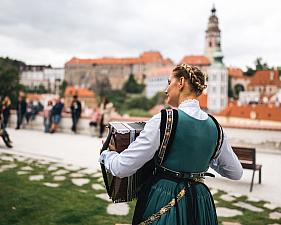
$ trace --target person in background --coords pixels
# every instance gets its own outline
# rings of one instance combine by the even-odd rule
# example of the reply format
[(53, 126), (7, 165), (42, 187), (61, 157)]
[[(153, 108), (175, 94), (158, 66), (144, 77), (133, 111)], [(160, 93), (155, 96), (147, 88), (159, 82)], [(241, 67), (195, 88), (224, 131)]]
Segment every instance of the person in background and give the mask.
[(93, 136), (95, 136), (96, 132), (96, 130), (98, 126), (100, 119), (100, 114), (99, 109), (95, 107), (93, 110), (94, 110), (92, 115), (91, 118), (89, 125), (92, 129), (93, 130), (92, 135)]
[(75, 95), (74, 94), (73, 99), (70, 107), (71, 111), (72, 121), (72, 125), (71, 129), (75, 134), (77, 130), (77, 124), (79, 119), (81, 115), (82, 107), (81, 108), (81, 103), (78, 99), (78, 97), (79, 96)]
[(33, 100), (29, 99), (27, 99), (27, 103), (25, 116), (27, 124), (28, 124), (30, 120), (32, 117), (33, 112), (34, 108), (33, 105)]
[(99, 137), (102, 138), (104, 133), (105, 127), (110, 121), (111, 120), (111, 116), (113, 108), (113, 104), (109, 102), (108, 98), (106, 97), (104, 97), (103, 101), (100, 107), (100, 112), (101, 116), (99, 125), (100, 127), (100, 132)]
[(23, 117), (24, 118), (26, 113), (27, 107), (26, 101), (24, 97), (24, 94), (20, 93), (16, 106), (17, 114), (17, 122), (16, 129), (20, 129), (20, 127), (23, 121)]
[(12, 148), (12, 141), (10, 139), (8, 132), (7, 132), (5, 127), (4, 126), (4, 122), (2, 110), (2, 106), (1, 95), (0, 98), (0, 138), (1, 136), (4, 142), (7, 147)]
[(49, 100), (46, 106), (43, 111), (44, 127), (44, 132), (47, 133), (48, 133), (51, 127), (52, 123), (52, 110), (53, 104), (51, 100)]
[(61, 118), (62, 111), (64, 107), (64, 104), (62, 103), (60, 98), (57, 98), (56, 101), (55, 105), (52, 108), (52, 123), (50, 133), (55, 133), (59, 125)]
[(10, 115), (11, 105), (11, 101), (9, 97), (7, 96), (6, 96), (3, 101), (2, 104), (2, 110), (3, 120), (3, 124), (4, 128), (6, 128), (8, 124)]

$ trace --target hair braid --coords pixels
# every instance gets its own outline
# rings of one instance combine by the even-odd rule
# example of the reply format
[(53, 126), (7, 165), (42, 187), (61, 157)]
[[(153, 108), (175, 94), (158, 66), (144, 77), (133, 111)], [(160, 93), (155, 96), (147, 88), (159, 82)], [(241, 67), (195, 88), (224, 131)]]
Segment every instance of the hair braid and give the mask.
[(195, 66), (191, 66), (186, 64), (179, 64), (181, 65), (177, 65), (173, 70), (174, 74), (177, 78), (184, 77), (187, 79), (191, 87), (191, 90), (195, 92), (196, 96), (197, 96), (201, 95), (203, 90), (207, 87), (206, 82), (207, 77), (199, 68)]

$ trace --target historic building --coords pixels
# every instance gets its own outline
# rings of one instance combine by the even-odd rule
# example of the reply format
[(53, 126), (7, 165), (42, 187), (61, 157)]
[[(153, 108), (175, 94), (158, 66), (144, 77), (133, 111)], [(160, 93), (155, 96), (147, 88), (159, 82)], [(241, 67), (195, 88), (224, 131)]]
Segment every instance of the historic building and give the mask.
[(167, 83), (168, 78), (172, 71), (173, 67), (174, 66), (169, 66), (167, 67), (157, 68), (153, 70), (150, 71), (146, 77), (145, 84), (146, 82), (146, 90), (145, 88), (146, 96), (149, 98), (153, 97), (157, 92), (163, 92), (167, 86), (168, 82)]
[(53, 68), (49, 65), (50, 66), (40, 65), (25, 65), (27, 66), (23, 67), (20, 73), (20, 83), (26, 86), (35, 91), (40, 89), (40, 87), (44, 87), (44, 89), (50, 93), (58, 94), (60, 85), (64, 79), (64, 69), (62, 68)]
[[(227, 106), (228, 102), (228, 71), (224, 64), (222, 60), (223, 56), (221, 49), (221, 39), (219, 26), (218, 22), (218, 18), (216, 15), (216, 10), (213, 6), (209, 19), (205, 37), (205, 55), (187, 55), (183, 57), (179, 64), (183, 63), (199, 67), (204, 73), (208, 74), (208, 82), (207, 95), (203, 95), (208, 101), (203, 100), (207, 105), (207, 109), (212, 112), (218, 112), (222, 110)], [(172, 68), (166, 67), (162, 68), (158, 68), (149, 72), (146, 79), (146, 94), (149, 98), (159, 91), (164, 91), (167, 85), (166, 81)]]
[(110, 89), (114, 90), (122, 88), (124, 83), (128, 78), (130, 74), (133, 74), (138, 81), (142, 83), (147, 71), (155, 68), (159, 68), (164, 66), (173, 64), (170, 59), (166, 59), (157, 51), (150, 51), (142, 53), (139, 57), (133, 58), (107, 58), (85, 59), (73, 58), (65, 63), (65, 79), (69, 85), (75, 85), (81, 87), (85, 87), (93, 90), (97, 93), (103, 89)]

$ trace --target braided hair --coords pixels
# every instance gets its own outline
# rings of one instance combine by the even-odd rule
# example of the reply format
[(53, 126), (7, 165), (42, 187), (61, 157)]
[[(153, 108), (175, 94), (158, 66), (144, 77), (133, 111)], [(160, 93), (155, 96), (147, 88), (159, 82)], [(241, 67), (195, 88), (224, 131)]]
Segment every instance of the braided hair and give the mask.
[(181, 65), (177, 65), (173, 70), (173, 73), (176, 78), (178, 78), (182, 77), (186, 78), (189, 84), (191, 91), (194, 92), (197, 97), (201, 95), (203, 91), (207, 86), (206, 83), (207, 75), (204, 74), (199, 68), (195, 66), (191, 66), (186, 64), (179, 64)]

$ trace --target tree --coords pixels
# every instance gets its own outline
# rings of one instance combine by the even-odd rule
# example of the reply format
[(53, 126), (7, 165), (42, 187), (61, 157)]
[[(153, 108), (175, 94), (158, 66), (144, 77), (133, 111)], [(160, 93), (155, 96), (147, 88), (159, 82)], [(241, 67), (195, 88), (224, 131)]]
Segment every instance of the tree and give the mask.
[(270, 69), (267, 63), (262, 61), (264, 60), (260, 57), (257, 57), (255, 61), (254, 60), (255, 69), (251, 68), (252, 67), (247, 66), (247, 71), (245, 73), (246, 76), (252, 76), (254, 75), (256, 71), (261, 70), (268, 70)]
[(252, 69), (252, 68), (247, 66), (247, 71), (245, 73), (246, 76), (253, 76), (255, 74), (256, 70)]
[(233, 98), (234, 96), (233, 95), (233, 90), (232, 89), (231, 80), (229, 76), (228, 83), (228, 97)]
[(19, 79), (20, 68), (26, 65), (24, 63), (20, 61), (14, 60), (7, 58), (9, 57), (5, 58), (0, 57), (0, 96), (5, 97), (5, 96), (9, 96), (11, 98), (13, 105), (16, 101), (17, 97), (19, 91), (24, 89), (24, 86), (19, 83), (20, 77)]
[(133, 74), (130, 74), (128, 79), (125, 83), (123, 87), (123, 90), (128, 93), (141, 93), (144, 89), (145, 86), (142, 84), (138, 84), (136, 80), (135, 79)]
[(256, 61), (255, 59), (255, 64), (256, 70), (265, 70), (269, 69), (268, 64), (265, 62), (261, 62), (264, 60), (260, 57), (257, 57)]
[(96, 83), (94, 87), (92, 88), (97, 94), (101, 96), (105, 96), (105, 93), (111, 90), (111, 85), (108, 77), (104, 77), (100, 78), (96, 78)]
[(59, 89), (60, 89), (59, 93), (61, 94), (59, 94), (61, 98), (62, 96), (63, 98), (65, 90), (68, 84), (67, 81), (63, 80), (63, 81), (60, 86)]

